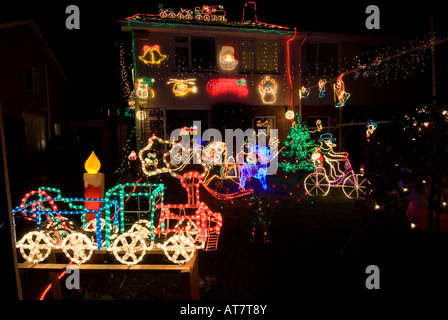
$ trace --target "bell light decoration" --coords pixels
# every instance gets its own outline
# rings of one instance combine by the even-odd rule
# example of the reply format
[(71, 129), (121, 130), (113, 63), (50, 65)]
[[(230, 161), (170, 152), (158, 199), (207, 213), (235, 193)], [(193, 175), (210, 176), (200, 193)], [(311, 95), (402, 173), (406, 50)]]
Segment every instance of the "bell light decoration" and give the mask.
[[(104, 198), (104, 174), (99, 172), (101, 167), (101, 163), (96, 155), (94, 151), (93, 151), (85, 162), (84, 166), (86, 171), (83, 176), (84, 185), (85, 191), (85, 198), (90, 199), (100, 199)], [(86, 209), (99, 210), (100, 206), (100, 202), (90, 201), (86, 201), (85, 204)], [(87, 213), (85, 217), (86, 221), (88, 222), (96, 218), (94, 213)]]

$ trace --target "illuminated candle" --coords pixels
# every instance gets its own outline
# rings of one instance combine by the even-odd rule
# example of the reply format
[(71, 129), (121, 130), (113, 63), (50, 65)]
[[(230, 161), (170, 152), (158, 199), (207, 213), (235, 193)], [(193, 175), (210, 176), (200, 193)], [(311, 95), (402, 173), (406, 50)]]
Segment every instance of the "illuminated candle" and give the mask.
[[(86, 172), (83, 176), (84, 185), (85, 191), (85, 199), (99, 199), (104, 198), (104, 174), (99, 172), (101, 164), (95, 153), (92, 150), (92, 152), (86, 161), (84, 165)], [(100, 202), (92, 201), (85, 201), (85, 205), (86, 209), (99, 210), (100, 206)], [(95, 219), (95, 213), (87, 213), (85, 217), (86, 221), (88, 222), (93, 219)]]

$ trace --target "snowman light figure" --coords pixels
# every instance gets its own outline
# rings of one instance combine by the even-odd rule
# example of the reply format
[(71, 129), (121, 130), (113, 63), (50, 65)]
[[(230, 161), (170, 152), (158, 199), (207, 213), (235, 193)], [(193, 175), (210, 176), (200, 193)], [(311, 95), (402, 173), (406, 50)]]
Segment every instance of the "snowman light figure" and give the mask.
[(258, 88), (264, 104), (272, 104), (276, 101), (277, 85), (276, 81), (268, 76), (266, 76), (266, 78), (261, 81)]

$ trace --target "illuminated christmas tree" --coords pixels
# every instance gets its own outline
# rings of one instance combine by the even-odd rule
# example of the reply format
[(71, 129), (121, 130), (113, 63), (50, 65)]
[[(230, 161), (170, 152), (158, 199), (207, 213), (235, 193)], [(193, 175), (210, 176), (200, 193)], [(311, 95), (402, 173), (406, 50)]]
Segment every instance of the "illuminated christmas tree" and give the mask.
[(308, 171), (313, 171), (314, 169), (312, 163), (311, 156), (314, 151), (314, 147), (316, 147), (315, 141), (311, 139), (310, 134), (306, 125), (302, 125), (299, 117), (297, 115), (297, 121), (292, 124), (290, 133), (287, 135), (287, 139), (284, 143), (284, 148), (282, 152), (282, 160), (279, 164), (279, 168), (287, 173), (291, 172)]

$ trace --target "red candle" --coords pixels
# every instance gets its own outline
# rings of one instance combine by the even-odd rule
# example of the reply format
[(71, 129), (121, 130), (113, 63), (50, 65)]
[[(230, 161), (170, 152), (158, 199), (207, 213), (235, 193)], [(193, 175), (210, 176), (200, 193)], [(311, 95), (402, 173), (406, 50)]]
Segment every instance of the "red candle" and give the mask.
[[(89, 157), (86, 161), (84, 166), (87, 172), (83, 176), (84, 185), (85, 189), (85, 199), (100, 199), (104, 198), (104, 174), (99, 172), (101, 165), (99, 160), (93, 151)], [(98, 211), (100, 209), (101, 203), (97, 201), (85, 201), (85, 208)], [(90, 222), (91, 220), (96, 218), (95, 213), (86, 213), (85, 218), (86, 222)]]

